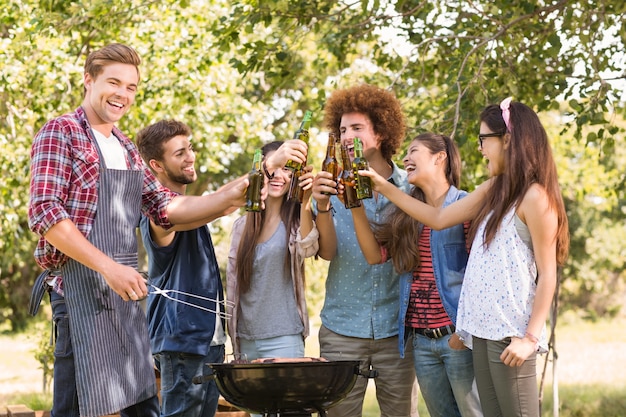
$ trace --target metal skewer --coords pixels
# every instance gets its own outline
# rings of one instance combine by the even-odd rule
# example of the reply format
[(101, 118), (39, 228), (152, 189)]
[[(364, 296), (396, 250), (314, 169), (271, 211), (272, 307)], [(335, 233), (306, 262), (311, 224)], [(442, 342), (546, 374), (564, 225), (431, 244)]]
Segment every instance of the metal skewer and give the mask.
[(151, 294), (160, 295), (170, 300), (213, 313), (217, 314), (220, 318), (229, 319), (232, 315), (226, 312), (218, 311), (202, 306), (182, 300), (179, 298), (174, 297), (170, 294), (180, 294), (191, 298), (195, 298), (224, 305), (225, 309), (232, 309), (234, 305), (233, 302), (226, 300), (218, 300), (173, 289), (167, 289), (163, 290), (152, 284), (147, 284), (153, 289), (148, 293)]

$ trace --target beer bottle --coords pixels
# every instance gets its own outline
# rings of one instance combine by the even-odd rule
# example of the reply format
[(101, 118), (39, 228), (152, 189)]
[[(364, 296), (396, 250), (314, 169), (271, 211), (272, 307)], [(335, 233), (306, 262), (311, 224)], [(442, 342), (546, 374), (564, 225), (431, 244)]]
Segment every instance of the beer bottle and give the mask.
[[(322, 170), (331, 173), (335, 182), (337, 182), (340, 170), (338, 161), (336, 158), (336, 153), (337, 139), (335, 133), (329, 133), (327, 148), (325, 158), (323, 161), (322, 166)], [(329, 194), (331, 193), (324, 192), (324, 194)]]
[(345, 145), (341, 144), (342, 170), (340, 181), (344, 187), (343, 193), (344, 205), (346, 209), (349, 209), (361, 206), (361, 201), (357, 198), (354, 172), (352, 168), (347, 148)]
[[(307, 110), (302, 121), (300, 126), (293, 136), (293, 139), (298, 139), (304, 141), (308, 147), (309, 141), (309, 130), (311, 123), (312, 111)], [(302, 168), (302, 164), (296, 162), (292, 160), (288, 160), (285, 166), (290, 169), (294, 171)]]
[(246, 200), (245, 209), (246, 211), (257, 212), (261, 211), (261, 189), (263, 188), (265, 179), (261, 166), (262, 154), (261, 149), (256, 149), (253, 158), (252, 168), (248, 175), (249, 183), (246, 193)]
[(304, 191), (301, 186), (300, 188), (299, 181), (300, 176), (304, 173), (303, 169), (297, 169), (292, 171), (291, 182), (289, 186), (287, 197), (287, 201), (294, 200), (303, 203)]
[(360, 200), (368, 198), (372, 198), (372, 189), (371, 178), (359, 175), (358, 170), (369, 170), (369, 165), (363, 154), (363, 146), (361, 141), (358, 137), (354, 139), (354, 158), (352, 162), (352, 167), (356, 180), (356, 190), (357, 198)]

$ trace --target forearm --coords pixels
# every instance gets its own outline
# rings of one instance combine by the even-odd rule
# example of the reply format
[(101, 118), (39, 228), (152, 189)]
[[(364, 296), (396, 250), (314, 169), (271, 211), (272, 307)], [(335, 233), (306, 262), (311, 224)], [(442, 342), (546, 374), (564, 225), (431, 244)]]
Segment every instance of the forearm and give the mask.
[(549, 273), (539, 275), (530, 319), (527, 327), (526, 332), (536, 337), (538, 337), (549, 316), (556, 287), (556, 270)]
[(442, 228), (449, 227), (443, 221), (441, 217), (441, 210), (420, 201), (411, 196), (392, 184), (388, 183), (379, 188), (379, 192), (384, 195), (395, 205), (414, 219), (430, 227), (435, 230), (441, 230)]
[(224, 215), (232, 212), (245, 203), (245, 190), (247, 186), (247, 180), (238, 180), (231, 186), (221, 188), (211, 194), (202, 196), (178, 196), (173, 199), (167, 207), (167, 212), (170, 222), (175, 225), (181, 225), (179, 230), (190, 230), (199, 226), (210, 222)]
[(444, 208), (437, 208), (424, 203), (405, 193), (394, 185), (383, 179), (377, 173), (372, 177), (372, 171), (359, 171), (359, 173), (374, 178), (375, 190), (387, 197), (394, 204), (414, 219), (430, 227), (435, 230), (441, 230), (463, 222), (472, 220), (478, 213), (483, 204), (488, 191), (491, 186), (493, 179), (488, 180), (465, 197)]
[(219, 213), (214, 213), (208, 217), (199, 220), (195, 222), (179, 223), (173, 226), (170, 230), (175, 231), (184, 231), (193, 230), (199, 227), (201, 227), (216, 220), (220, 218), (228, 215), (232, 213), (238, 209), (236, 206), (232, 206), (227, 209)]
[(44, 237), (49, 243), (69, 257), (93, 270), (103, 274), (116, 262), (105, 254), (88, 241), (71, 220), (67, 219), (61, 221), (50, 228)]
[(313, 228), (313, 216), (311, 206), (311, 201), (310, 192), (305, 192), (304, 200), (301, 205), (300, 216), (300, 230), (301, 238), (306, 238)]
[(378, 264), (383, 261), (380, 246), (373, 233), (366, 215), (364, 208), (361, 206), (351, 210), (355, 231), (358, 243), (365, 258), (369, 264)]
[(332, 216), (332, 209), (329, 205), (327, 212), (318, 212), (315, 222), (316, 222), (316, 226), (319, 232), (319, 250), (318, 255), (323, 259), (329, 261), (333, 259), (337, 250), (337, 238)]
[(133, 267), (120, 264), (97, 248), (89, 241), (85, 237), (71, 220), (67, 219), (52, 226), (44, 236), (48, 242), (69, 257), (102, 275), (108, 286), (125, 301), (139, 299), (147, 295), (147, 288), (143, 276)]

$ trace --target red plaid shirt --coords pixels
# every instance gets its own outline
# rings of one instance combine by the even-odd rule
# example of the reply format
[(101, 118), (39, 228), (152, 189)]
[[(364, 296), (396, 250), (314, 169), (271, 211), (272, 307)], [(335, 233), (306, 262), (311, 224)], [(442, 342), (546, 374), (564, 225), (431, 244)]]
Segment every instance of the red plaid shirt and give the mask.
[[(91, 128), (83, 108), (79, 107), (75, 112), (67, 114), (47, 122), (34, 138), (31, 151), (31, 174), (29, 212), (29, 228), (41, 237), (35, 251), (35, 260), (44, 269), (57, 270), (61, 268), (68, 258), (45, 240), (44, 236), (52, 226), (65, 219), (71, 219), (78, 229), (87, 237), (93, 226), (98, 199), (98, 184), (100, 172), (100, 159)], [(118, 128), (114, 127), (113, 132), (127, 152), (131, 160), (131, 169), (144, 170), (144, 177), (142, 199), (142, 212), (164, 228), (171, 227), (166, 211), (167, 206), (175, 194), (163, 187), (144, 164), (136, 147)]]

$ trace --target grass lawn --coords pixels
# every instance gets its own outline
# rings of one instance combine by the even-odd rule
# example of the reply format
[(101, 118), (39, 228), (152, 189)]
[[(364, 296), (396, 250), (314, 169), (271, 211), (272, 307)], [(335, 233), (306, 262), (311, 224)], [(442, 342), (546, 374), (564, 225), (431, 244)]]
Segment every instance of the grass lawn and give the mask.
[[(548, 360), (543, 396), (543, 417), (554, 417), (554, 391), (560, 405), (558, 417), (626, 417), (626, 375), (624, 364), (626, 360), (626, 332), (622, 331), (626, 324), (626, 319), (603, 320), (595, 323), (565, 317), (559, 319), (555, 346), (558, 354), (556, 365), (551, 354)], [(24, 404), (33, 409), (47, 409), (50, 405), (50, 395), (42, 395), (42, 367), (34, 358), (34, 352), (41, 338), (48, 331), (45, 327), (35, 332), (13, 336), (0, 334), (0, 411), (10, 404)], [(363, 417), (375, 417), (380, 415), (376, 401), (373, 383), (370, 383), (365, 401)], [(307, 356), (318, 356), (317, 330), (313, 329), (311, 337), (307, 341)], [(419, 411), (421, 417), (429, 417), (423, 402), (420, 398)], [(543, 370), (543, 360), (538, 366), (539, 377)]]
[[(626, 332), (621, 331), (626, 327), (626, 319), (602, 320), (594, 323), (566, 317), (560, 318), (557, 324), (555, 347), (558, 355), (555, 366), (551, 352), (548, 360), (544, 385), (542, 407), (542, 417), (554, 417), (554, 389), (556, 384), (557, 401), (560, 407), (557, 411), (559, 417), (626, 417), (626, 409)], [(380, 415), (374, 392), (374, 387), (370, 385), (365, 402), (363, 417), (376, 417)], [(419, 411), (420, 417), (430, 417), (420, 396)], [(542, 355), (537, 370), (540, 378), (542, 373), (546, 355)]]

